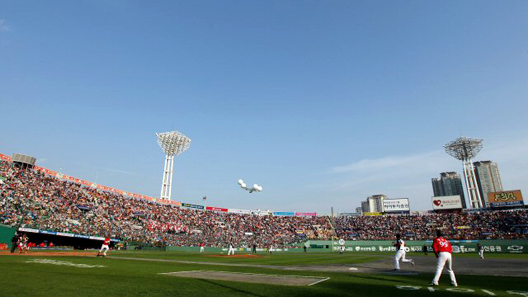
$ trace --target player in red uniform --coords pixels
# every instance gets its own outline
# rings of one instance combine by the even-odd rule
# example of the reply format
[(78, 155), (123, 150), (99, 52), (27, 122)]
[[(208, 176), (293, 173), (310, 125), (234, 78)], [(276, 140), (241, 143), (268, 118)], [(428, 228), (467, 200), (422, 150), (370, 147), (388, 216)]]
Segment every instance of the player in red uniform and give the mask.
[(103, 244), (100, 250), (97, 255), (97, 257), (101, 256), (101, 251), (102, 253), (104, 249), (103, 257), (106, 257), (106, 254), (109, 249), (109, 245), (111, 240), (109, 239), (111, 238), (106, 237), (104, 240)]
[(432, 286), (437, 286), (444, 267), (447, 261), (447, 270), (450, 276), (451, 281), (451, 285), (457, 287), (457, 283), (454, 272), (452, 269), (452, 254), (453, 250), (450, 242), (443, 237), (441, 231), (438, 229), (436, 233), (437, 237), (433, 241), (433, 250), (437, 258), (437, 267), (435, 276), (431, 283)]
[(28, 237), (24, 234), (23, 236), (19, 238), (18, 245), (19, 249), (19, 253), (22, 253), (24, 249), (24, 253), (27, 253), (28, 245)]

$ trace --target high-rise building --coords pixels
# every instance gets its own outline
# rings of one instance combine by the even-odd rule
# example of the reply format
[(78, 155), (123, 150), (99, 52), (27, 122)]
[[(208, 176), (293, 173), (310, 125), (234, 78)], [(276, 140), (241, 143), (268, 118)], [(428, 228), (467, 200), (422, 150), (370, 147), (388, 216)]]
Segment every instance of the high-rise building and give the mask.
[(466, 209), (466, 203), (464, 193), (464, 189), (461, 178), (459, 174), (455, 172), (440, 172), (440, 178), (432, 178), (432, 184), (433, 188), (434, 196), (449, 196), (458, 195), (461, 197), (462, 207)]
[(361, 213), (370, 212), (370, 208), (368, 200), (364, 201), (362, 201), (361, 204), (361, 211), (362, 209)]
[(379, 195), (374, 195), (370, 196), (365, 200), (367, 201), (362, 201), (361, 207), (363, 212), (384, 212), (383, 202), (387, 197), (388, 196), (381, 194), (377, 194)]
[(497, 164), (491, 161), (479, 161), (473, 163), (475, 170), (479, 190), (484, 203), (483, 204), (489, 207), (488, 196), (487, 194), (491, 192), (498, 192), (503, 190), (500, 176)]

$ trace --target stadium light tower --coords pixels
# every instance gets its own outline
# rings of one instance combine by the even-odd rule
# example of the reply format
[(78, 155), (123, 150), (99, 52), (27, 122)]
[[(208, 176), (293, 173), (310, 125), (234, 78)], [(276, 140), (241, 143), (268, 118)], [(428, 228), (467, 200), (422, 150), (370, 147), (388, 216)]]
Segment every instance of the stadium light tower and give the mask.
[(472, 208), (482, 208), (484, 204), (481, 197), (480, 191), (478, 190), (474, 167), (472, 160), (478, 153), (482, 149), (483, 145), (482, 146), (483, 139), (477, 139), (462, 137), (460, 137), (451, 142), (447, 143), (444, 148), (447, 153), (457, 159), (463, 161), (464, 174), (466, 187)]
[(174, 157), (180, 154), (189, 148), (191, 140), (189, 138), (177, 131), (171, 131), (173, 132), (156, 133), (158, 138), (157, 142), (162, 149), (166, 155), (160, 198), (166, 200), (170, 200), (171, 196), (171, 190), (173, 174), (173, 169)]

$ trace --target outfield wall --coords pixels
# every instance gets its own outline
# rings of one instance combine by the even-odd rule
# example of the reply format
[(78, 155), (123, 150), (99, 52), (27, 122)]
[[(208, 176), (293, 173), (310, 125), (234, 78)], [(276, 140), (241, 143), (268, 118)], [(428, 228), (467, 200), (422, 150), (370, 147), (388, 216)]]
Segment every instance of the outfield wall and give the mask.
[[(484, 247), (485, 253), (506, 253), (515, 254), (528, 253), (528, 240), (451, 240), (454, 253), (477, 253), (476, 245), (479, 243)], [(392, 245), (393, 241), (347, 241), (345, 244), (345, 252), (395, 252), (396, 248)], [(341, 246), (338, 241), (312, 241), (305, 242), (310, 247), (306, 250), (311, 253), (316, 252), (338, 252)], [(432, 252), (432, 240), (426, 241), (406, 241), (406, 250), (409, 252), (423, 252), (423, 246), (426, 245), (428, 252)], [(170, 246), (165, 249), (168, 251), (199, 252), (200, 247), (174, 247)], [(274, 252), (286, 252), (291, 253), (300, 252), (304, 252), (303, 243), (295, 247), (280, 249), (274, 249)], [(206, 247), (205, 251), (209, 253), (227, 253), (227, 248), (218, 248)], [(251, 248), (237, 248), (235, 252), (251, 252)], [(268, 252), (268, 249), (258, 248), (257, 253)]]
[[(485, 253), (510, 253), (514, 254), (521, 253), (528, 253), (528, 240), (450, 240), (454, 253), (477, 253), (476, 245), (479, 243), (483, 246)], [(345, 251), (350, 252), (395, 252), (396, 248), (392, 245), (394, 241), (345, 241)], [(339, 251), (341, 245), (336, 241), (308, 241), (307, 243), (310, 247), (310, 251), (318, 250), (325, 251)], [(430, 252), (432, 252), (432, 239), (425, 241), (405, 241), (406, 245), (407, 252), (422, 252), (424, 243)]]
[(14, 234), (15, 234), (16, 230), (16, 229), (9, 226), (4, 225), (0, 225), (0, 250), (5, 249), (10, 249), (11, 247), (11, 239)]

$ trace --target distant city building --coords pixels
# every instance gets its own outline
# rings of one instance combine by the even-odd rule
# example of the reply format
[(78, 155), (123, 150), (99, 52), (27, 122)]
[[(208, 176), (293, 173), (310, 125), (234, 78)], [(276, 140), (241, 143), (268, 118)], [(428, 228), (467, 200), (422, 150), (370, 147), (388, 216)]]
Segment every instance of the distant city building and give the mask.
[(479, 191), (483, 200), (483, 204), (487, 207), (489, 207), (488, 197), (488, 193), (495, 192), (499, 192), (503, 190), (500, 176), (497, 164), (491, 161), (480, 161), (472, 163), (474, 164), (477, 181)]
[(364, 212), (384, 212), (383, 203), (383, 201), (388, 197), (385, 195), (379, 194), (377, 195), (373, 195), (368, 197), (366, 201), (362, 201), (361, 208), (363, 213)]
[(461, 178), (459, 174), (455, 172), (440, 172), (440, 178), (432, 178), (432, 184), (434, 196), (451, 196), (460, 195), (463, 208), (466, 208), (466, 203), (464, 193), (464, 189)]
[(362, 207), (357, 207), (356, 209), (356, 213), (362, 213), (363, 211), (362, 212)]
[(362, 213), (366, 212), (370, 212), (370, 208), (368, 200), (364, 201), (362, 201), (361, 204), (361, 211)]

